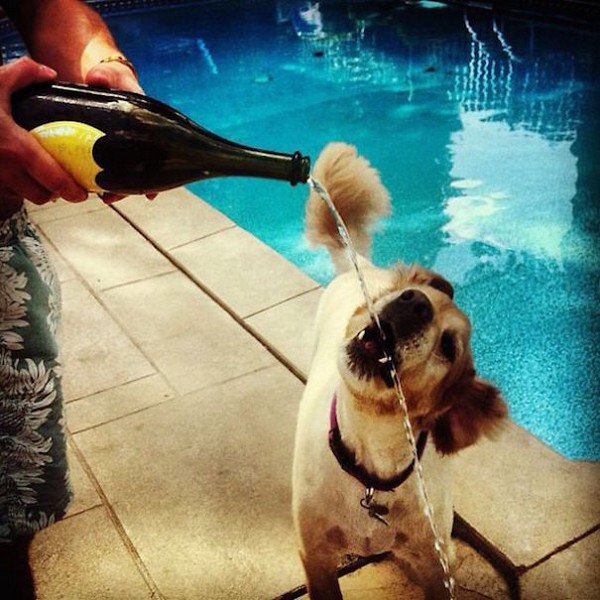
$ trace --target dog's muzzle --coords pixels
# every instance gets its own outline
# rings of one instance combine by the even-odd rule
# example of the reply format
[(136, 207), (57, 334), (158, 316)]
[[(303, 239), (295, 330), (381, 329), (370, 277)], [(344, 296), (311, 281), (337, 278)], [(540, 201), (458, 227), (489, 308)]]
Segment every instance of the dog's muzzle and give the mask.
[(381, 377), (390, 388), (393, 384), (387, 357), (391, 357), (395, 362), (399, 362), (399, 357), (396, 349), (398, 344), (415, 337), (432, 321), (434, 312), (431, 302), (423, 292), (415, 289), (408, 289), (386, 305), (378, 315), (383, 332), (383, 336), (375, 323), (371, 323), (357, 334), (347, 345), (348, 364), (351, 370), (360, 378), (371, 378), (377, 376)]
[(415, 289), (406, 289), (399, 296), (387, 304), (381, 311), (379, 316), (381, 322), (385, 322), (388, 325), (397, 341), (400, 341), (413, 336), (419, 332), (432, 321), (434, 313), (433, 307), (427, 296), (419, 290)]

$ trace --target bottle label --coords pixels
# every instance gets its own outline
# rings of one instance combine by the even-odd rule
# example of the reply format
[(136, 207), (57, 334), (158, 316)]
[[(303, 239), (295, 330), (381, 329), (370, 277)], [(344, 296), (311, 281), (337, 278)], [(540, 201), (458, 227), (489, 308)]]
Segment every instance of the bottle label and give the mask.
[(43, 124), (30, 131), (41, 144), (82, 187), (89, 191), (98, 192), (102, 191), (96, 181), (96, 177), (102, 170), (93, 157), (93, 147), (97, 140), (106, 134), (87, 124), (74, 121), (56, 121)]

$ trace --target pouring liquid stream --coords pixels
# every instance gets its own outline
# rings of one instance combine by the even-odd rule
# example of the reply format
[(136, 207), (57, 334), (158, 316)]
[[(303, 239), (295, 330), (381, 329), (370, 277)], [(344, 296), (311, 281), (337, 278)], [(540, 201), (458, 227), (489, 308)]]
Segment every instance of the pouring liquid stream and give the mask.
[[(445, 587), (451, 600), (456, 600), (455, 581), (450, 572), (448, 556), (444, 547), (445, 543), (440, 534), (434, 519), (433, 507), (428, 494), (423, 470), (419, 457), (415, 438), (409, 418), (407, 405), (393, 357), (389, 355), (386, 349), (387, 345), (382, 343), (384, 355), (403, 415), (403, 424), (406, 436), (412, 452), (424, 513), (427, 519), (434, 538), (434, 547), (443, 571)], [(326, 204), (334, 220), (340, 236), (344, 244), (347, 255), (353, 266), (360, 284), (368, 312), (383, 341), (387, 339), (381, 324), (366, 283), (365, 277), (360, 267), (357, 254), (344, 221), (332, 201), (326, 189), (315, 179), (311, 176), (308, 180), (310, 186)]]

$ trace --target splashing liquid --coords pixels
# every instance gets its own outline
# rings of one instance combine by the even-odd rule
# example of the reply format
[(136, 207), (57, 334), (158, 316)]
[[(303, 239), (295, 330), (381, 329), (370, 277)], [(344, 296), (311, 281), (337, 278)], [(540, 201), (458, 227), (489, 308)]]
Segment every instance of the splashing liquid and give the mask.
[(365, 277), (358, 262), (358, 257), (347, 228), (342, 218), (325, 188), (315, 179), (311, 176), (308, 180), (310, 186), (326, 204), (333, 218), (346, 250), (347, 255), (353, 266), (357, 275), (370, 317), (381, 337), (384, 355), (403, 415), (403, 423), (405, 434), (411, 448), (424, 512), (427, 519), (434, 538), (434, 547), (444, 574), (444, 585), (451, 600), (456, 600), (455, 581), (450, 572), (449, 562), (444, 541), (440, 534), (434, 519), (434, 510), (427, 489), (423, 469), (419, 459), (416, 441), (409, 418), (407, 405), (393, 357), (389, 355), (386, 349), (386, 336), (374, 307), (366, 282)]

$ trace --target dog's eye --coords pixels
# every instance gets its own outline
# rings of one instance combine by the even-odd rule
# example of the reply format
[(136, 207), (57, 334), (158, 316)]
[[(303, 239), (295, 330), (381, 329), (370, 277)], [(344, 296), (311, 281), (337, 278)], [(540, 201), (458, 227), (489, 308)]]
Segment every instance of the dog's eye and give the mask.
[(452, 285), (448, 281), (441, 277), (437, 276), (430, 280), (428, 285), (440, 291), (445, 294), (452, 300), (454, 296), (454, 289)]
[(451, 363), (455, 360), (457, 351), (456, 347), (455, 338), (453, 334), (449, 331), (444, 331), (441, 337), (440, 346), (441, 352), (446, 359)]

